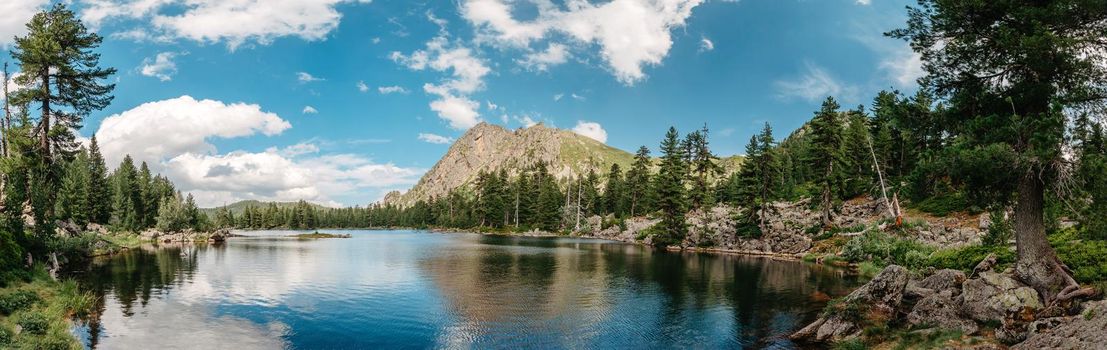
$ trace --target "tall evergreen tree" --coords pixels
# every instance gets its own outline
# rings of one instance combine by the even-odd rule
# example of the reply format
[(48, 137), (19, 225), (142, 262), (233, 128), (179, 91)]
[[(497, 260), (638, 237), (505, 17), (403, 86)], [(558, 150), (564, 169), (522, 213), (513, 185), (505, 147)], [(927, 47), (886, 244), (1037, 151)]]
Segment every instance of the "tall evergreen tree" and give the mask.
[(660, 146), (662, 154), (661, 162), (656, 179), (657, 205), (662, 214), (661, 221), (658, 225), (654, 242), (662, 246), (678, 244), (683, 241), (686, 233), (685, 215), (687, 211), (687, 200), (684, 180), (687, 176), (686, 149), (682, 144), (676, 129), (671, 126)]
[(838, 103), (832, 97), (828, 97), (823, 103), (820, 111), (816, 112), (815, 117), (811, 122), (812, 144), (814, 151), (810, 159), (813, 168), (822, 170), (823, 176), (818, 181), (821, 188), (821, 206), (823, 226), (829, 227), (833, 224), (832, 217), (836, 198), (835, 194), (841, 177), (843, 154), (843, 135)]
[(926, 87), (952, 103), (943, 114), (943, 123), (929, 123), (955, 138), (958, 154), (974, 167), (969, 183), (969, 190), (1000, 201), (1014, 200), (1014, 224), (1017, 244), (1016, 277), (1036, 289), (1047, 303), (1089, 294), (1091, 290), (1081, 289), (1060, 261), (1047, 239), (1044, 206), (1046, 189), (1058, 183), (1064, 134), (1064, 113), (1069, 110), (1104, 106), (1107, 96), (1104, 79), (1107, 75), (1107, 43), (1102, 39), (1107, 30), (1107, 8), (1102, 2), (1081, 0), (972, 2), (939, 0), (921, 0), (919, 7), (910, 9), (907, 27), (890, 32), (890, 36), (907, 40), (924, 61)]
[(629, 201), (629, 213), (631, 217), (650, 211), (651, 206), (649, 193), (651, 189), (650, 182), (650, 150), (645, 146), (641, 146), (635, 154), (632, 167), (627, 173), (627, 185)]
[(105, 161), (99, 149), (97, 138), (93, 135), (90, 142), (88, 164), (88, 201), (89, 211), (88, 218), (91, 223), (103, 224), (107, 224), (111, 218), (112, 212), (112, 187), (108, 180)]
[(89, 222), (91, 209), (88, 201), (89, 197), (89, 189), (88, 154), (86, 150), (81, 149), (76, 158), (67, 163), (65, 167), (55, 211), (58, 220), (69, 220), (82, 227)]
[(139, 215), (138, 209), (141, 205), (142, 198), (138, 180), (138, 171), (134, 165), (133, 159), (127, 155), (113, 174), (112, 178), (114, 185), (114, 191), (112, 197), (114, 199), (112, 223), (123, 230), (138, 231), (142, 226), (142, 219)]
[(708, 139), (709, 133), (706, 124), (702, 129), (688, 135), (685, 140), (686, 148), (686, 157), (689, 161), (691, 185), (688, 196), (691, 209), (698, 209), (714, 205), (714, 193), (712, 183), (714, 177), (721, 173), (721, 168), (717, 163), (718, 157), (711, 152)]
[(613, 163), (608, 173), (604, 191), (603, 200), (606, 212), (614, 215), (621, 218), (625, 213), (626, 201), (626, 184), (623, 178), (623, 174), (621, 168), (618, 163)]

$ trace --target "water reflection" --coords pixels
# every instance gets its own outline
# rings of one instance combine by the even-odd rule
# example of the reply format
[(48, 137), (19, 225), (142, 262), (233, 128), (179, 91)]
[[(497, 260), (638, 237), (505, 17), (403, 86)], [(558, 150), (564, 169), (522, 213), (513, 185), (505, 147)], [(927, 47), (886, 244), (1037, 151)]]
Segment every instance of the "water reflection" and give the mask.
[(544, 348), (749, 347), (794, 348), (784, 336), (815, 316), (824, 301), (812, 295), (842, 295), (858, 283), (837, 270), (801, 263), (740, 256), (659, 252), (633, 245), (592, 240), (512, 237), (459, 234), (444, 235), (413, 231), (352, 231), (353, 239), (301, 240), (275, 237), (286, 233), (263, 233), (217, 245), (150, 246), (96, 262), (79, 275), (86, 287), (100, 295), (100, 316), (89, 320), (80, 331), (88, 347), (109, 349), (156, 345), (160, 348), (319, 348), (540, 347)]

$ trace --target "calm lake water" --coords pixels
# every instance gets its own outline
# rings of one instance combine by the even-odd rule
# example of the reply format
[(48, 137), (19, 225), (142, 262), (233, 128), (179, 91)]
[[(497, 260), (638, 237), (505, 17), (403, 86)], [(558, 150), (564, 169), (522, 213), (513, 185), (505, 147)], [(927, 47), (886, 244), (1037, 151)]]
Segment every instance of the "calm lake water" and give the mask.
[(251, 237), (231, 239), (221, 244), (152, 246), (96, 261), (76, 277), (101, 297), (99, 317), (84, 321), (76, 331), (88, 347), (100, 349), (225, 349), (534, 348), (795, 348), (785, 336), (816, 316), (828, 296), (843, 295), (859, 283), (838, 270), (809, 264), (743, 256), (662, 252), (630, 244), (587, 239), (510, 237), (397, 230), (393, 231), (339, 231), (353, 234), (353, 238), (305, 240), (281, 237), (297, 233), (290, 231), (247, 232)]

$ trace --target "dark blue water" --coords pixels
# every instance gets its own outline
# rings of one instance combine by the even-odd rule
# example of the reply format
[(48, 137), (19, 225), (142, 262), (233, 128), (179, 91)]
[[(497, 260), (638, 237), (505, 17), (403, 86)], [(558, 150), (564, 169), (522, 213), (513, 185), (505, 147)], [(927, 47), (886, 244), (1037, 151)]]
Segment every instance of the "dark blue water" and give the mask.
[(99, 316), (86, 321), (78, 331), (88, 347), (103, 349), (225, 349), (526, 348), (794, 348), (785, 336), (814, 318), (829, 296), (844, 294), (858, 283), (838, 270), (802, 263), (741, 256), (663, 252), (628, 244), (587, 239), (506, 237), (471, 234), (440, 234), (421, 231), (348, 231), (354, 238), (304, 240), (281, 237), (295, 232), (250, 232), (255, 237), (235, 238), (219, 245), (175, 245), (145, 248), (97, 261), (78, 276), (86, 287), (101, 296)]

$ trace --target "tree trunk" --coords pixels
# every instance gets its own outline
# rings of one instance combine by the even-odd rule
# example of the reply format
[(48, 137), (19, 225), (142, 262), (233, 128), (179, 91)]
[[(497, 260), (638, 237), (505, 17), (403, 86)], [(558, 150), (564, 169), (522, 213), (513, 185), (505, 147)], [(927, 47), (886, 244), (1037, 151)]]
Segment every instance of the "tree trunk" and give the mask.
[(1023, 282), (1034, 288), (1047, 303), (1059, 299), (1062, 293), (1077, 284), (1063, 266), (1047, 239), (1043, 217), (1044, 185), (1041, 180), (1032, 174), (1026, 174), (1020, 180), (1018, 187), (1018, 196), (1015, 208), (1015, 232), (1017, 248), (1017, 259), (1015, 269), (1016, 276)]
[(824, 227), (828, 228), (832, 226), (831, 209), (832, 202), (831, 197), (831, 188), (833, 169), (833, 160), (831, 160), (828, 166), (822, 194), (823, 220)]
[(45, 159), (50, 159), (50, 151), (49, 138), (48, 134), (51, 128), (50, 124), (50, 93), (51, 95), (49, 69), (44, 69), (42, 73), (42, 81), (44, 93), (42, 104), (42, 110), (40, 136), (40, 146), (43, 150)]

